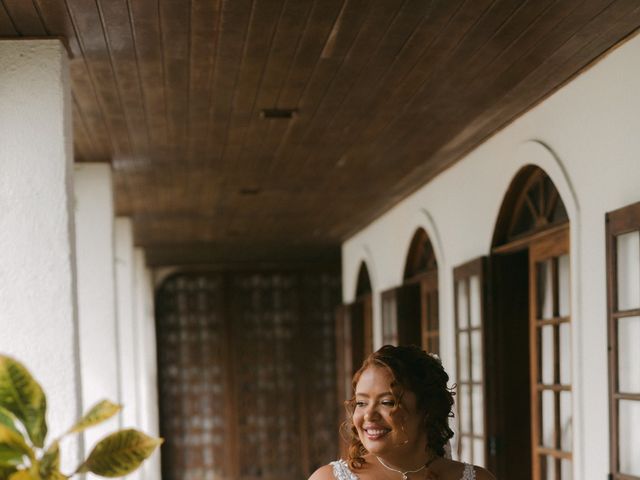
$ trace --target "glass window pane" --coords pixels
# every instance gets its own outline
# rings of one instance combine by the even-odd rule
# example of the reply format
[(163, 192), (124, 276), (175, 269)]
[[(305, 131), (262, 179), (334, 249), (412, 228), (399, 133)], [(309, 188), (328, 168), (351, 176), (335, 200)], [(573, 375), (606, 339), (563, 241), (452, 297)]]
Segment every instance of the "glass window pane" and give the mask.
[(465, 385), (460, 385), (458, 391), (459, 413), (460, 417), (459, 422), (460, 433), (471, 433), (471, 406), (469, 396), (469, 386)]
[(570, 316), (570, 270), (569, 255), (565, 254), (558, 258), (558, 271), (559, 281), (558, 286), (559, 290), (558, 294), (559, 310), (559, 316)]
[(544, 325), (541, 329), (541, 347), (540, 352), (542, 365), (541, 378), (543, 384), (554, 384), (554, 327), (551, 325)]
[(467, 284), (465, 280), (461, 280), (457, 282), (457, 292), (458, 296), (457, 300), (458, 312), (457, 310), (458, 320), (458, 324), (459, 328), (463, 329), (468, 327), (468, 303)]
[(540, 471), (542, 480), (555, 480), (555, 459), (550, 456), (540, 456)]
[(472, 389), (472, 406), (474, 415), (473, 416), (473, 428), (474, 434), (480, 435), (484, 435), (484, 416), (483, 397), (482, 386), (474, 386)]
[(619, 318), (618, 322), (618, 357), (619, 379), (619, 391), (627, 393), (640, 393), (640, 317)]
[(468, 334), (464, 332), (458, 335), (459, 343), (459, 377), (458, 381), (469, 381), (469, 353)]
[(541, 418), (542, 422), (542, 446), (549, 448), (556, 448), (555, 443), (555, 420), (554, 397), (554, 392), (550, 390), (546, 390), (541, 393), (542, 401), (542, 413)]
[(473, 439), (473, 463), (480, 466), (484, 466), (485, 462), (484, 443), (484, 441), (479, 439)]
[(462, 437), (460, 441), (461, 441), (460, 457), (459, 460), (464, 462), (471, 463), (474, 461), (471, 457), (472, 453), (471, 446), (471, 439), (468, 437)]
[(560, 363), (560, 383), (564, 385), (571, 385), (571, 329), (569, 323), (562, 323), (559, 327), (559, 341)]
[(560, 393), (560, 411), (561, 445), (560, 447), (562, 451), (571, 452), (572, 448), (572, 399), (571, 392), (564, 391)]
[(572, 462), (569, 460), (563, 459), (561, 462), (561, 479), (564, 480), (572, 480)]
[(631, 309), (640, 307), (640, 232), (637, 231), (617, 236), (617, 278), (618, 300), (618, 310), (624, 310)]
[(640, 448), (640, 401), (626, 400), (619, 400), (619, 452), (620, 472), (629, 475), (640, 476), (640, 456), (638, 452)]
[(483, 358), (482, 347), (482, 336), (480, 331), (471, 331), (472, 353), (472, 377), (473, 381), (482, 381), (483, 377), (482, 370), (482, 362)]
[(478, 275), (473, 275), (475, 276), (470, 277), (469, 281), (470, 309), (470, 326), (481, 326), (481, 297), (480, 280)]
[(386, 299), (382, 302), (383, 318), (383, 344), (394, 344), (397, 337), (397, 331), (396, 304), (395, 297), (392, 299)]
[(537, 263), (537, 279), (537, 318), (542, 319), (553, 318), (553, 291), (551, 260), (548, 260), (543, 262)]

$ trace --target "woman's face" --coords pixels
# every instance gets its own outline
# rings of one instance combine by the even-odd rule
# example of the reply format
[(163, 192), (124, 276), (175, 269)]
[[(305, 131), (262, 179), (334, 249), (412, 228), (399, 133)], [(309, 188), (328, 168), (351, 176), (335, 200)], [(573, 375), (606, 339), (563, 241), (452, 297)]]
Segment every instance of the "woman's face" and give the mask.
[(415, 394), (410, 391), (404, 391), (399, 408), (396, 408), (396, 402), (392, 393), (391, 384), (393, 378), (390, 372), (384, 368), (372, 366), (366, 369), (361, 375), (357, 383), (355, 391), (355, 406), (352, 419), (361, 442), (368, 452), (378, 456), (415, 450), (424, 453), (426, 445), (426, 436), (422, 424), (422, 415), (417, 412)]

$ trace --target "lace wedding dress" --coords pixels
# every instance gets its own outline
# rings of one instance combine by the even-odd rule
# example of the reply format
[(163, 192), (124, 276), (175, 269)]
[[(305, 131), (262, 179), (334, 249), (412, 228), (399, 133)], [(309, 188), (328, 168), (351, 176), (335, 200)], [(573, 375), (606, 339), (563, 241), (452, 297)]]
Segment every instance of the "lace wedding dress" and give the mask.
[[(330, 463), (333, 468), (333, 473), (336, 480), (359, 480), (358, 476), (353, 473), (349, 468), (345, 460), (341, 459)], [(476, 480), (475, 472), (473, 466), (469, 464), (465, 464), (463, 475), (460, 480)]]

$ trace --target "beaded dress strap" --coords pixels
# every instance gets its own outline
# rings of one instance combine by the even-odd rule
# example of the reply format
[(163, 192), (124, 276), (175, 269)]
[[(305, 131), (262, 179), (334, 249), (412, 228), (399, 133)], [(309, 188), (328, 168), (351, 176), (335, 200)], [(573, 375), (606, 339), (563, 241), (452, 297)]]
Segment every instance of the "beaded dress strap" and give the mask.
[(460, 480), (476, 480), (475, 470), (474, 469), (473, 465), (467, 464), (465, 464), (465, 466), (462, 479)]
[(333, 468), (333, 473), (336, 480), (359, 480), (357, 476), (350, 470), (346, 462), (342, 459), (330, 463)]

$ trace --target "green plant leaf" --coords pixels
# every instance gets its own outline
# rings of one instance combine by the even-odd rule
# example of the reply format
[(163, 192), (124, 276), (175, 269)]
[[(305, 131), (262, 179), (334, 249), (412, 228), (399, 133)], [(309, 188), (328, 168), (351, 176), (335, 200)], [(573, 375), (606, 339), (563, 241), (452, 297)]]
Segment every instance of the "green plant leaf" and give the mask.
[(80, 432), (88, 428), (107, 420), (119, 412), (122, 408), (122, 406), (113, 403), (108, 400), (103, 400), (94, 406), (84, 415), (82, 419), (75, 424), (69, 431), (68, 433), (76, 432)]
[(42, 449), (47, 431), (45, 416), (46, 410), (46, 398), (42, 389), (29, 372), (21, 363), (7, 356), (0, 355), (0, 405), (15, 415), (23, 424), (33, 444)]
[(50, 477), (42, 477), (42, 480), (68, 480), (68, 478), (70, 478), (63, 474), (59, 471), (54, 471), (48, 476)]
[(27, 444), (21, 434), (2, 424), (0, 424), (0, 465), (7, 466), (16, 466), (22, 463), (22, 458), (25, 454), (31, 459), (35, 458), (32, 450)]
[(40, 480), (40, 478), (32, 475), (29, 471), (25, 470), (21, 470), (12, 474), (7, 478), (10, 480)]
[(13, 414), (4, 408), (5, 407), (0, 406), (0, 425), (3, 425), (17, 433), (20, 433), (16, 427), (16, 420)]
[(59, 471), (60, 465), (59, 445), (58, 442), (54, 442), (47, 450), (44, 454), (40, 460), (39, 471), (41, 478), (47, 480), (53, 478), (54, 473)]
[(103, 439), (94, 447), (86, 461), (77, 469), (77, 473), (91, 472), (104, 477), (118, 477), (123, 476), (137, 469), (144, 460), (150, 456), (153, 452), (163, 441), (162, 439), (150, 437), (143, 433), (133, 429), (117, 431)]
[(8, 480), (11, 475), (17, 471), (18, 470), (14, 467), (6, 467), (0, 466), (0, 480)]

